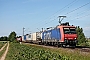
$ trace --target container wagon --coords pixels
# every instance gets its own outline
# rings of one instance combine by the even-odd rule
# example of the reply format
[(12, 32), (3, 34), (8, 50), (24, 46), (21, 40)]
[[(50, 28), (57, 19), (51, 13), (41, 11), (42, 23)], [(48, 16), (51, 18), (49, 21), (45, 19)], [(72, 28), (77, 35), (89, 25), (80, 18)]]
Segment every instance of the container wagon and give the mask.
[(43, 33), (39, 32), (34, 32), (36, 33), (32, 33), (32, 39), (33, 43), (39, 43), (37, 44), (41, 43), (41, 34)]
[(43, 33), (39, 32), (34, 32), (36, 33), (27, 34), (23, 36), (22, 35), (22, 40), (23, 42), (34, 43), (39, 43), (37, 44), (41, 43), (41, 34)]
[(22, 41), (25, 42), (26, 40), (26, 35), (23, 35), (22, 37)]

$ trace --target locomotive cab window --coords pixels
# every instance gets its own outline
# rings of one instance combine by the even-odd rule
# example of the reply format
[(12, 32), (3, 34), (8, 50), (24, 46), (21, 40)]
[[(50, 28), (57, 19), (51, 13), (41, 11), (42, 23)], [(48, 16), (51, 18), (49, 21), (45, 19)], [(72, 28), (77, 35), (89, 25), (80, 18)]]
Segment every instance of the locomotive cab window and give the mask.
[(64, 34), (76, 34), (76, 29), (74, 28), (63, 28)]

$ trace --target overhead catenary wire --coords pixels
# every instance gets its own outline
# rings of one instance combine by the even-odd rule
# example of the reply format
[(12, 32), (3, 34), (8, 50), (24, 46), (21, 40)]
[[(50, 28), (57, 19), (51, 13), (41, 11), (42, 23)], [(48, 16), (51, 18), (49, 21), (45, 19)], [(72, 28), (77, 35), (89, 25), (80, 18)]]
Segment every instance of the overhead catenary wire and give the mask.
[[(63, 15), (71, 14), (69, 13), (71, 13), (87, 5), (90, 4), (90, 2), (89, 2), (85, 4), (69, 12)], [(50, 23), (50, 22), (49, 21), (49, 23)]]
[[(78, 18), (76, 17), (83, 15), (81, 14), (85, 14), (85, 13), (90, 11), (90, 9), (86, 10), (84, 10), (84, 11), (80, 13), (80, 12), (76, 14), (78, 15), (73, 17), (76, 18)], [(68, 16), (67, 18), (71, 18), (73, 16)], [(71, 20), (72, 19), (70, 19), (70, 20)]]
[[(79, 0), (74, 0), (68, 4), (59, 10), (55, 12), (55, 13), (51, 15), (50, 18), (51, 19), (51, 16), (52, 16), (59, 12), (64, 11), (66, 9), (64, 8), (69, 8), (71, 6), (77, 1)], [(42, 25), (40, 26), (42, 26), (54, 21), (56, 19), (52, 19), (51, 21), (47, 22), (45, 20), (46, 23)], [(36, 27), (35, 29), (37, 29)], [(54, 16), (54, 17), (55, 17), (56, 16)], [(42, 22), (43, 22), (43, 21), (42, 20)]]
[[(90, 4), (90, 2), (87, 3), (71, 11), (66, 13), (65, 15), (67, 15), (83, 7), (89, 4)], [(45, 25), (51, 22), (48, 22), (44, 24)], [(52, 22), (56, 19), (52, 20), (50, 21)], [(51, 19), (51, 18), (50, 17), (50, 19)], [(43, 26), (44, 25), (42, 25), (42, 26)]]
[(69, 20), (72, 21), (76, 19), (80, 19), (81, 19), (86, 17), (90, 15), (90, 14), (85, 15), (81, 16), (75, 18), (75, 19)]
[[(79, 15), (73, 19), (69, 20), (71, 21), (77, 19), (81, 19), (89, 16), (90, 14), (85, 15), (85, 13), (82, 17), (81, 15), (86, 12), (89, 12), (90, 10), (86, 10), (83, 12), (79, 13)], [(47, 24), (48, 24), (56, 20), (57, 19), (52, 19), (54, 20), (47, 22), (49, 23), (44, 23)], [(78, 18), (78, 16), (79, 16), (79, 17)]]
[(71, 13), (87, 5), (90, 4), (90, 2), (89, 2), (85, 4), (69, 12), (63, 15), (71, 14), (69, 13)]
[[(50, 21), (43, 24), (43, 26), (44, 26), (56, 20), (58, 18), (54, 18), (56, 19), (53, 19)], [(39, 25), (39, 29), (41, 27), (42, 29), (42, 25), (40, 27)]]
[[(54, 16), (56, 13), (61, 12), (65, 10), (65, 8), (68, 8), (73, 5), (74, 3), (79, 0), (74, 0), (62, 8), (54, 13), (54, 14), (51, 15), (50, 17), (47, 17), (45, 20), (45, 21), (43, 20), (41, 22), (48, 22), (46, 20), (47, 19), (49, 20), (52, 19), (52, 16), (54, 17), (56, 17)], [(40, 24), (38, 22), (36, 24)], [(49, 18), (49, 19), (48, 19)]]
[(77, 0), (74, 0), (68, 4), (59, 10), (54, 13), (53, 15), (54, 15), (59, 12), (61, 12), (65, 10), (65, 8), (68, 8), (74, 4)]

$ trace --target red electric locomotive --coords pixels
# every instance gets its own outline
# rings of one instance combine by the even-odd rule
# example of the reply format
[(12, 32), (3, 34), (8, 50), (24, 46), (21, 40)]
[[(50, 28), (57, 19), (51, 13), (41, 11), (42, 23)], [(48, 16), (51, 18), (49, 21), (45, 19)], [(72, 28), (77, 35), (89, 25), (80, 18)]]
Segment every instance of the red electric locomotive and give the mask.
[(68, 46), (66, 45), (72, 46), (76, 46), (77, 40), (76, 27), (72, 25), (71, 27), (67, 21), (66, 23), (62, 23), (62, 24), (57, 26), (56, 28), (52, 29), (42, 32), (42, 43), (47, 44), (51, 44), (59, 46)]

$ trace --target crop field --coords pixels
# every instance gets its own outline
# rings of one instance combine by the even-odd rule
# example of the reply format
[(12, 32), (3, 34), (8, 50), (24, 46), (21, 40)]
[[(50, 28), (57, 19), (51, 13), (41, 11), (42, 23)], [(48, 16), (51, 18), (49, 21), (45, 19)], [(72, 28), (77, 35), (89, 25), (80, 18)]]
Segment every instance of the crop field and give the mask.
[(59, 54), (52, 52), (48, 50), (45, 50), (41, 48), (30, 46), (23, 45), (17, 44), (13, 43), (15, 44), (11, 43), (9, 49), (6, 59), (7, 60), (69, 60), (67, 57), (63, 56), (62, 56)]
[(0, 42), (0, 48), (1, 50), (2, 46), (7, 42)]
[(39, 46), (27, 44), (11, 43), (10, 43), (9, 50), (8, 52), (5, 60), (90, 60), (90, 54), (79, 53), (78, 51), (73, 52), (75, 51), (68, 51), (67, 49), (63, 49), (59, 48), (55, 49), (47, 48)]

